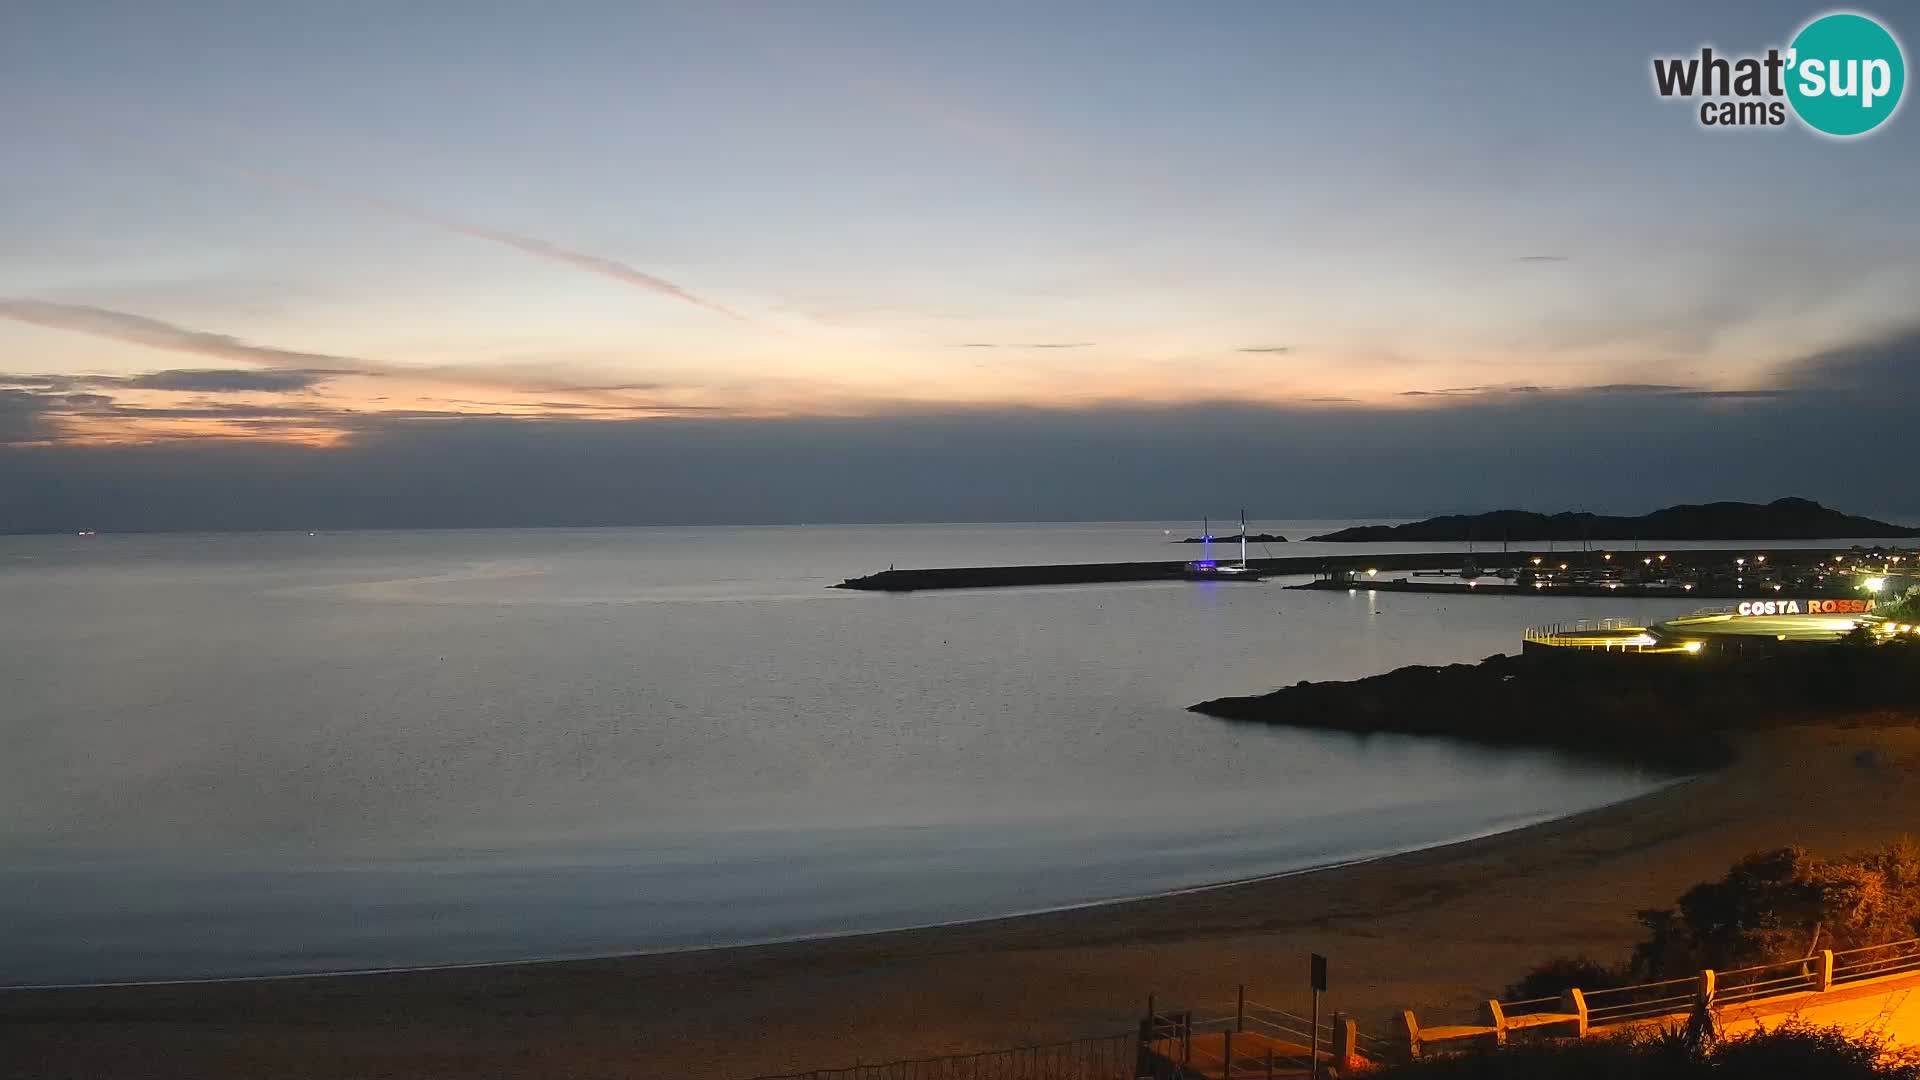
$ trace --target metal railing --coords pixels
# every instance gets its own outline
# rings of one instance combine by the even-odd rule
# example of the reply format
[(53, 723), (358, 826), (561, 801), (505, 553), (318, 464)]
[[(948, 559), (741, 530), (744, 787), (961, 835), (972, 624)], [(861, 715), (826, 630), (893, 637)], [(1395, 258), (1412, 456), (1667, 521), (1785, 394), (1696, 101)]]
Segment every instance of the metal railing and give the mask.
[(1499, 1001), (1498, 1003), (1505, 1015), (1512, 1017), (1564, 1012), (1565, 998), (1559, 995), (1555, 996), (1511, 1001)]
[(1833, 954), (1833, 983), (1838, 984), (1920, 971), (1920, 938), (1841, 951)]
[[(1595, 650), (1644, 651), (1658, 647), (1660, 643), (1642, 626), (1627, 618), (1607, 618), (1598, 620), (1579, 620), (1572, 622), (1529, 626), (1523, 632), (1523, 642), (1534, 644)], [(1629, 632), (1638, 632), (1629, 638)]]
[[(1796, 994), (1813, 993), (1874, 979), (1920, 972), (1920, 938), (1906, 940), (1721, 971), (1694, 976), (1583, 992), (1591, 1027), (1619, 1025), (1688, 1013), (1699, 1005), (1704, 987), (1711, 984), (1710, 1004), (1716, 1008), (1740, 1005)], [(1536, 999), (1528, 1002), (1500, 1003), (1511, 1014), (1561, 999)]]
[(1717, 1007), (1735, 1005), (1792, 993), (1804, 993), (1822, 989), (1825, 959), (1822, 955), (1715, 973), (1715, 986), (1711, 1003)]
[(1689, 1011), (1697, 1001), (1699, 984), (1698, 977), (1690, 977), (1584, 992), (1590, 1025), (1594, 1027), (1635, 1022)]
[(1189, 1072), (1247, 1077), (1294, 1075), (1310, 1070), (1316, 1053), (1323, 1066), (1345, 1059), (1385, 1060), (1394, 1055), (1394, 1042), (1358, 1029), (1358, 1025), (1339, 1013), (1318, 1021), (1280, 1006), (1247, 998), (1243, 986), (1234, 1002), (1168, 1012), (1155, 1010), (1141, 1024), (1141, 1046), (1181, 1076)]

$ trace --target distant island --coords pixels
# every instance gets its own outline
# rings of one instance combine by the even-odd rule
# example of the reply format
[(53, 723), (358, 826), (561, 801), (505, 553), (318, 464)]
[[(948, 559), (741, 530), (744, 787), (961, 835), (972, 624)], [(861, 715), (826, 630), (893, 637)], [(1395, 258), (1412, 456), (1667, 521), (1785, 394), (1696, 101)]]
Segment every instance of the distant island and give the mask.
[(1551, 515), (1519, 510), (1504, 510), (1474, 515), (1448, 515), (1402, 525), (1358, 526), (1308, 538), (1313, 542), (1490, 541), (1673, 540), (1761, 540), (1920, 537), (1920, 530), (1838, 512), (1806, 499), (1784, 498), (1765, 504), (1722, 502), (1678, 505), (1635, 517), (1566, 512)]
[[(1174, 542), (1185, 544), (1199, 544), (1209, 542), (1223, 543), (1238, 542), (1241, 537), (1236, 533), (1208, 538), (1204, 537), (1189, 537)], [(1250, 543), (1288, 543), (1287, 537), (1278, 534), (1260, 533), (1247, 534), (1245, 539)]]

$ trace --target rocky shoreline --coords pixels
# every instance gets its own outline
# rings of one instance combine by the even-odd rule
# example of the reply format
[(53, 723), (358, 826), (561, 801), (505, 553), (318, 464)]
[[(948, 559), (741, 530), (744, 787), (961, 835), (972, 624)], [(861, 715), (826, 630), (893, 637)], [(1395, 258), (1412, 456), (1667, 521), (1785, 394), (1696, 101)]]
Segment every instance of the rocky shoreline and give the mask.
[(1697, 772), (1726, 762), (1733, 733), (1911, 707), (1920, 698), (1920, 645), (1808, 646), (1760, 657), (1583, 653), (1495, 656), (1474, 664), (1408, 667), (1347, 682), (1302, 682), (1261, 695), (1219, 698), (1190, 706), (1190, 711), (1235, 722), (1275, 724), (1364, 735), (1386, 733), (1449, 737), (1497, 745), (1552, 748), (1675, 773)]

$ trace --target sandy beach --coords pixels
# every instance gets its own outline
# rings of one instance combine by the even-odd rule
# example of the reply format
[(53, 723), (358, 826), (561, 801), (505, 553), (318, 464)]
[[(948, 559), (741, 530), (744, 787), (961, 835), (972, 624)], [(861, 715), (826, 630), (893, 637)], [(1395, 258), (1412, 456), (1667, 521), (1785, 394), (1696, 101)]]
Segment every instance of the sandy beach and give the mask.
[(1238, 982), (1260, 1000), (1303, 1004), (1307, 953), (1331, 957), (1329, 1005), (1376, 1027), (1391, 1011), (1410, 1006), (1429, 1019), (1461, 1014), (1540, 959), (1578, 951), (1615, 959), (1638, 938), (1634, 910), (1664, 904), (1745, 852), (1794, 842), (1830, 852), (1878, 843), (1920, 826), (1920, 730), (1909, 718), (1881, 717), (1847, 724), (1783, 729), (1745, 736), (1732, 766), (1630, 802), (1502, 835), (1342, 868), (1202, 892), (958, 927), (675, 955), (386, 975), (158, 987), (0, 992), (0, 1075), (46, 1077), (735, 1077), (1126, 1032), (1151, 991), (1164, 1003), (1229, 1001)]

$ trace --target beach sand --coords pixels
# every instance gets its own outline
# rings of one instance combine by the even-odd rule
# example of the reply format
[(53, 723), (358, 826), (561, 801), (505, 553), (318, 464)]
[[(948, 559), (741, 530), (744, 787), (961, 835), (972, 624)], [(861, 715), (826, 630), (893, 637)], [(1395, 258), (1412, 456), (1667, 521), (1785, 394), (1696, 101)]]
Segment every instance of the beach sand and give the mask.
[(1828, 853), (1876, 844), (1920, 827), (1920, 718), (1884, 718), (1750, 734), (1729, 768), (1619, 805), (1510, 833), (1348, 867), (1170, 897), (962, 926), (780, 945), (657, 956), (418, 973), (183, 986), (0, 993), (0, 1075), (46, 1077), (735, 1077), (1128, 1032), (1153, 992), (1162, 1005), (1230, 1002), (1240, 982), (1254, 999), (1304, 1010), (1308, 951), (1332, 958), (1327, 1004), (1377, 1029), (1391, 1012), (1411, 1006), (1428, 1022), (1460, 1017), (1534, 963), (1560, 953), (1622, 958), (1639, 936), (1634, 910), (1667, 905), (1690, 884), (1718, 876), (1742, 853), (1797, 842)]

